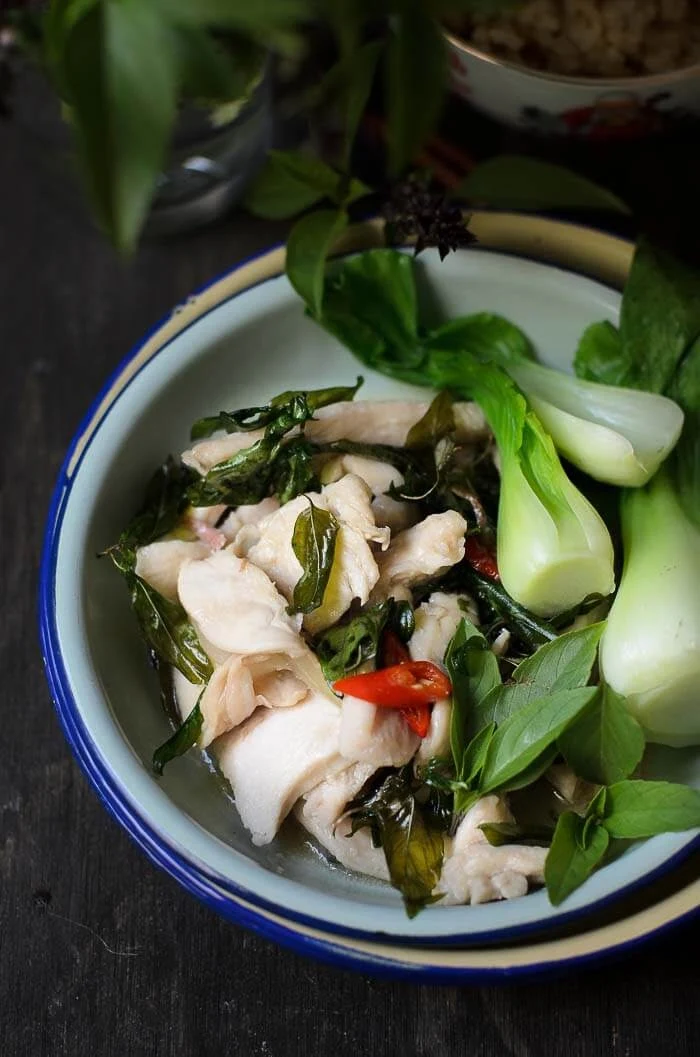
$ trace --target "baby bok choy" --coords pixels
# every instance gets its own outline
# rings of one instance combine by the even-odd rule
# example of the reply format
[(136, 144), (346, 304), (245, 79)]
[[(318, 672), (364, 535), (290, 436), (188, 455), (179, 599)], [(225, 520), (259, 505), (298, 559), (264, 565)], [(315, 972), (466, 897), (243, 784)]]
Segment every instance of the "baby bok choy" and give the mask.
[(638, 247), (624, 295), (620, 331), (590, 327), (579, 348), (575, 368), (590, 378), (624, 379), (627, 384), (662, 387), (684, 409), (685, 422), (679, 444), (665, 465), (646, 487), (623, 492), (621, 500), (624, 563), (620, 587), (609, 615), (600, 653), (601, 673), (606, 682), (626, 699), (627, 706), (644, 728), (648, 740), (674, 746), (700, 744), (700, 436), (700, 276), (643, 241)]
[(554, 615), (576, 607), (589, 594), (607, 595), (614, 589), (613, 550), (608, 531), (598, 513), (567, 477), (552, 441), (517, 386), (482, 348), (466, 351), (447, 340), (443, 348), (440, 330), (426, 335), (420, 330), (413, 260), (392, 250), (373, 250), (342, 262), (327, 280), (320, 323), (345, 343), (364, 364), (401, 381), (448, 390), (462, 398), (474, 400), (482, 407), (499, 447), (501, 478), (497, 540), (498, 567), (504, 588), (516, 601), (539, 616)]
[(526, 337), (514, 324), (499, 316), (480, 313), (451, 321), (430, 334), (428, 341), (433, 346), (469, 354), (503, 367), (526, 395), (529, 403), (561, 454), (588, 475), (607, 484), (630, 487), (641, 486), (649, 480), (677, 443), (683, 424), (683, 412), (676, 402), (663, 395), (582, 379), (536, 362), (532, 346)]

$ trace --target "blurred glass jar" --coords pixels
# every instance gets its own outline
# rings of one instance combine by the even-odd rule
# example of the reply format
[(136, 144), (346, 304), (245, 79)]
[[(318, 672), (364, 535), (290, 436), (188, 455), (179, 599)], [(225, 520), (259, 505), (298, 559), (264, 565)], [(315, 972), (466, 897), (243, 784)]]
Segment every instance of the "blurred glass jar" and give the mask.
[[(186, 101), (181, 105), (172, 140), (168, 164), (160, 174), (143, 233), (146, 237), (168, 235), (193, 229), (210, 223), (223, 215), (238, 202), (263, 163), (274, 136), (273, 63), (266, 55), (242, 98), (210, 106)], [(81, 179), (68, 125), (62, 120), (60, 102), (41, 71), (25, 61), (13, 61), (13, 87), (9, 94), (9, 119), (21, 132), (23, 145), (32, 155), (32, 162), (44, 179), (46, 190), (58, 199), (61, 205), (82, 216), (87, 217), (87, 196)]]

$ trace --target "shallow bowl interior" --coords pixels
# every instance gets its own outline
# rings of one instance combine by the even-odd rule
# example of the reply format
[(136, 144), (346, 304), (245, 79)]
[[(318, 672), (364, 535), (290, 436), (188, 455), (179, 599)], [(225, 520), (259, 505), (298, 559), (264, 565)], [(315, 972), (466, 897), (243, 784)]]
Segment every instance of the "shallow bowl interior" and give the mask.
[[(145, 826), (164, 855), (197, 887), (214, 886), (219, 894), (232, 893), (296, 920), (320, 924), (329, 930), (374, 937), (385, 933), (401, 941), (424, 943), (490, 942), (553, 926), (601, 905), (672, 865), (689, 850), (693, 835), (666, 835), (632, 848), (594, 876), (558, 910), (552, 910), (543, 891), (512, 902), (473, 907), (432, 907), (409, 922), (396, 893), (385, 885), (355, 876), (333, 865), (291, 830), (266, 848), (253, 847), (235, 812), (230, 793), (197, 751), (170, 765), (160, 781), (150, 771), (151, 752), (170, 732), (158, 702), (158, 691), (132, 620), (124, 587), (108, 562), (95, 555), (114, 540), (137, 503), (145, 480), (166, 454), (187, 447), (189, 425), (197, 416), (224, 408), (257, 405), (281, 390), (352, 382), (359, 371), (352, 356), (306, 317), (284, 276), (255, 281), (279, 267), (279, 253), (265, 266), (246, 264), (223, 280), (180, 322), (175, 318), (123, 367), (77, 441), (60, 482), (48, 537), (43, 584), (44, 642), (53, 690), (78, 755), (102, 787), (102, 795), (132, 831)], [(421, 267), (432, 292), (429, 311), (448, 316), (480, 310), (501, 312), (525, 329), (549, 364), (569, 365), (580, 333), (592, 320), (617, 318), (620, 298), (616, 290), (580, 275), (520, 257), (481, 249), (454, 254), (441, 264), (436, 254), (425, 253)], [(666, 776), (700, 781), (698, 753), (659, 753), (654, 765)], [(418, 392), (365, 371), (364, 398), (391, 398)], [(582, 245), (591, 233), (580, 233)]]

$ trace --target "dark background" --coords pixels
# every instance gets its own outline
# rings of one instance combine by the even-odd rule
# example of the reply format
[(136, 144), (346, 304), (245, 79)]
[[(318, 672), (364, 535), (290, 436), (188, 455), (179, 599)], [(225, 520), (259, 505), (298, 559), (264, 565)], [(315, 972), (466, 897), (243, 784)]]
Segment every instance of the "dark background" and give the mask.
[[(380, 1057), (481, 1057), (563, 1055), (570, 1057), (688, 1057), (699, 1052), (698, 971), (700, 927), (696, 924), (613, 963), (544, 982), (437, 988), (380, 981), (308, 962), (215, 917), (150, 864), (104, 811), (69, 754), (53, 712), (42, 672), (35, 621), (38, 560), (49, 497), (64, 451), (99, 386), (141, 335), (195, 288), (283, 236), (283, 228), (236, 215), (207, 231), (144, 247), (129, 266), (119, 262), (108, 247), (52, 194), (12, 126), (0, 127), (0, 343), (1, 515), (0, 692), (3, 698), (0, 767), (0, 1052), (5, 1057), (132, 1057), (206, 1057), (228, 1053), (272, 1057), (368, 1055)], [(697, 251), (697, 150), (686, 141), (633, 153), (620, 149), (609, 159), (586, 152), (582, 162), (635, 201), (655, 229)], [(474, 121), (485, 151), (499, 146), (495, 129)]]

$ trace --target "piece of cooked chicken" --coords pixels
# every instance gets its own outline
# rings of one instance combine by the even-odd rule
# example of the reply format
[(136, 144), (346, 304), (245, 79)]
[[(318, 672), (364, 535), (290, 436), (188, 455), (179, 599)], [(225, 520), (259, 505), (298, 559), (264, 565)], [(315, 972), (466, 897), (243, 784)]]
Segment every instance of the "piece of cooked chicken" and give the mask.
[(445, 857), (441, 877), (434, 894), (442, 894), (441, 904), (447, 905), (483, 903), (495, 899), (515, 898), (527, 894), (530, 882), (542, 883), (544, 879), (544, 865), (548, 849), (518, 845), (491, 846), (479, 826), (487, 822), (512, 822), (513, 818), (504, 801), (495, 794), (480, 799), (465, 815), (452, 841), (446, 841)]
[[(199, 634), (203, 647), (216, 663), (223, 667), (230, 654), (251, 659), (250, 665), (258, 678), (277, 672), (288, 671), (307, 686), (334, 700), (325, 680), (318, 659), (300, 635), (301, 616), (288, 614), (285, 600), (265, 573), (251, 562), (236, 556), (229, 548), (215, 553), (202, 560), (186, 562), (181, 569), (178, 585), (179, 599)], [(255, 687), (255, 694), (263, 692)]]
[(178, 597), (177, 588), (180, 571), (184, 563), (191, 560), (205, 558), (211, 553), (210, 548), (203, 542), (173, 539), (157, 541), (138, 548), (136, 558), (135, 573), (170, 601), (177, 601)]
[(384, 766), (402, 766), (412, 758), (421, 740), (410, 728), (397, 710), (382, 708), (346, 694), (341, 703), (341, 721), (339, 733), (339, 750), (347, 760), (373, 764), (375, 769)]
[(464, 558), (467, 523), (464, 518), (456, 512), (451, 510), (438, 514), (433, 514), (396, 536), (385, 553), (378, 556), (379, 579), (372, 593), (372, 600), (380, 601), (390, 597), (406, 597), (410, 589), (434, 576), (439, 575)]
[[(317, 508), (330, 510), (339, 522), (333, 562), (322, 605), (304, 617), (304, 626), (310, 634), (316, 634), (336, 623), (356, 598), (364, 605), (379, 575), (376, 561), (368, 541), (384, 546), (388, 544), (389, 530), (376, 528), (370, 506), (371, 494), (366, 484), (357, 475), (347, 475), (340, 480), (323, 488), (321, 493), (297, 496), (259, 524), (256, 541), (246, 548), (247, 558), (264, 571), (288, 600), (292, 598), (295, 586), (304, 571), (292, 548), (292, 538), (297, 519), (312, 501)], [(238, 550), (243, 544), (238, 538), (234, 545)]]
[(200, 748), (205, 748), (218, 737), (240, 725), (260, 706), (271, 708), (293, 707), (308, 696), (309, 688), (289, 668), (290, 660), (281, 653), (243, 656), (233, 654), (221, 665), (217, 666), (209, 680), (200, 701), (203, 723), (198, 742)]
[(348, 764), (338, 752), (338, 738), (340, 711), (337, 705), (317, 693), (312, 693), (302, 702), (287, 708), (259, 709), (242, 725), (218, 739), (214, 747), (221, 770), (232, 786), (238, 811), (256, 846), (269, 843), (298, 799), (324, 779), (345, 768)]

